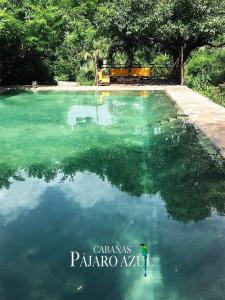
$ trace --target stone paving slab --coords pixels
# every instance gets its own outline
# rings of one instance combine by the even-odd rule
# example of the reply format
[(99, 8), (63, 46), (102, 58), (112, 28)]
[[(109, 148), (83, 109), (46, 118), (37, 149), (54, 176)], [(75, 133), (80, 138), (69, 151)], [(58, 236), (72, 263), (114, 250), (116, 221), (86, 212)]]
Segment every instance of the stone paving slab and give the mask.
[[(115, 84), (108, 86), (81, 86), (73, 84), (68, 84), (64, 83), (63, 85), (53, 86), (45, 85), (47, 86), (41, 85), (37, 88), (32, 88), (32, 86), (31, 85), (19, 86), (5, 86), (0, 87), (0, 91), (3, 91), (11, 89), (29, 90), (34, 91), (48, 91), (52, 90), (57, 91), (117, 91), (128, 90), (132, 91), (139, 90), (165, 90), (165, 88), (169, 86), (167, 85), (146, 85), (134, 84), (130, 85), (126, 84)], [(173, 85), (173, 87), (178, 87), (180, 86)]]
[(188, 115), (189, 120), (197, 126), (211, 141), (216, 147), (219, 151), (221, 155), (225, 158), (225, 108), (209, 100), (209, 99), (186, 87), (174, 88), (166, 89), (167, 93), (177, 105), (184, 113), (186, 115)]

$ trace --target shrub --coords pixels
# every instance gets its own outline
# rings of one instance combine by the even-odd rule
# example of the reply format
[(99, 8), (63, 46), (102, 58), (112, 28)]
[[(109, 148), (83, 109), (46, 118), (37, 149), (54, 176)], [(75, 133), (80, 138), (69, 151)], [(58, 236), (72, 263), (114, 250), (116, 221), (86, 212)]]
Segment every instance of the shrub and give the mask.
[(191, 81), (190, 80), (191, 78), (198, 77), (201, 81), (205, 82), (209, 82), (210, 84), (217, 85), (225, 82), (225, 67), (224, 69), (225, 61), (225, 49), (218, 49), (214, 50), (204, 49), (200, 49), (200, 50), (194, 53), (187, 63), (186, 68), (186, 72), (187, 80)]

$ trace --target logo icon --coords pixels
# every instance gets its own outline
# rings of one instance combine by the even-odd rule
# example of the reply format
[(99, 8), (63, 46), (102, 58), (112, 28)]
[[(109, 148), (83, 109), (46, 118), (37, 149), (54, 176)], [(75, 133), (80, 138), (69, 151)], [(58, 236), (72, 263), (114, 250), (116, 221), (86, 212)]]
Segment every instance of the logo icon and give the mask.
[(141, 243), (143, 244), (140, 244), (141, 248), (141, 253), (144, 259), (144, 275), (146, 278), (147, 274), (147, 264), (148, 252), (148, 248), (146, 244), (145, 243)]

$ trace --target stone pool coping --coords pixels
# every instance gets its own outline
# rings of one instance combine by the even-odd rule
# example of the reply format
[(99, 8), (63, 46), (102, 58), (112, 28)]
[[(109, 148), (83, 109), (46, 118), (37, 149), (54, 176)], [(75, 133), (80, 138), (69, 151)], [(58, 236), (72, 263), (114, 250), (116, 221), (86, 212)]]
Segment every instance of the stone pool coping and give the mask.
[(190, 122), (197, 126), (220, 152), (221, 156), (225, 158), (225, 108), (213, 102), (205, 97), (185, 86), (171, 85), (125, 85), (125, 84), (106, 86), (79, 86), (72, 84), (67, 85), (51, 86), (40, 86), (34, 90), (31, 86), (24, 86), (4, 87), (0, 88), (0, 92), (9, 89), (15, 89), (37, 91), (111, 91), (125, 90), (132, 91), (151, 90), (149, 91), (158, 90), (165, 91), (171, 99), (185, 115), (189, 118)]
[(208, 138), (217, 149), (222, 157), (225, 158), (225, 108), (219, 105), (207, 98), (185, 86), (181, 87), (177, 88), (166, 89), (167, 93), (170, 97), (188, 118), (190, 121), (192, 123), (199, 128), (202, 133)]

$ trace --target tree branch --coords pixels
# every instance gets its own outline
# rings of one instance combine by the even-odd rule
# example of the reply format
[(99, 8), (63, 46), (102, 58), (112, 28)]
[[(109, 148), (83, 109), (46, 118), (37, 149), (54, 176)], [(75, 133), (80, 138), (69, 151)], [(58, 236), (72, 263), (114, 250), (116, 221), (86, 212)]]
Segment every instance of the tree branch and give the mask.
[(205, 44), (212, 47), (216, 47), (217, 48), (225, 46), (225, 42), (224, 42), (220, 44), (217, 44), (217, 45), (210, 43)]

